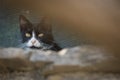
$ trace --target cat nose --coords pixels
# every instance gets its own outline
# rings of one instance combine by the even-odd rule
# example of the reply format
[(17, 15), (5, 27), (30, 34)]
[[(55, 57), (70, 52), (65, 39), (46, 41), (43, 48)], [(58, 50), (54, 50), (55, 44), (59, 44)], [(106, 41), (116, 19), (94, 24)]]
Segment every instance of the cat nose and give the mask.
[(37, 40), (32, 40), (31, 42), (33, 45), (36, 41)]

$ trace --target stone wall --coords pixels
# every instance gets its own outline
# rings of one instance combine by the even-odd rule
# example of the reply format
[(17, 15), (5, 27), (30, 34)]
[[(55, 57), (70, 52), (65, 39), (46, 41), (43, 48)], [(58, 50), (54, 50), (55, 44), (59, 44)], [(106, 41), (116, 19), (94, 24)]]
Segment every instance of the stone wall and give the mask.
[(104, 50), (91, 46), (83, 46), (79, 47), (69, 48), (64, 49), (59, 52), (50, 51), (34, 50), (25, 50), (17, 48), (1, 48), (0, 51), (0, 80), (120, 80), (120, 76), (119, 71), (120, 73), (119, 65), (119, 61), (117, 62), (116, 58), (115, 58), (111, 55), (107, 54)]

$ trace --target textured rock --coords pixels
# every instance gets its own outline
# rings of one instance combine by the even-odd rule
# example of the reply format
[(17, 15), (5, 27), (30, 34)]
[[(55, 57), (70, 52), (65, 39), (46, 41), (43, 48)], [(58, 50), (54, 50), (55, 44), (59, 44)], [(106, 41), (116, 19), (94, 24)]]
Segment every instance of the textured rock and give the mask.
[[(64, 49), (59, 52), (50, 51), (34, 50), (25, 50), (17, 48), (1, 48), (0, 51), (0, 69), (1, 75), (0, 79), (6, 78), (4, 79), (7, 80), (9, 79), (14, 80), (30, 80), (28, 79), (35, 80), (40, 80), (37, 78), (40, 78), (42, 80), (46, 79), (49, 80), (80, 80), (78, 79), (87, 80), (110, 80), (118, 80), (120, 79), (119, 74), (120, 71), (119, 66), (120, 68), (119, 63), (114, 56), (107, 54), (104, 50), (91, 46), (80, 46), (82, 47), (77, 47), (66, 49)], [(2, 74), (3, 73), (5, 74)], [(116, 73), (118, 74), (115, 74)]]
[(120, 75), (118, 74), (111, 74), (97, 73), (68, 73), (66, 74), (65, 72), (64, 74), (54, 75), (47, 78), (47, 80), (119, 80), (120, 79)]

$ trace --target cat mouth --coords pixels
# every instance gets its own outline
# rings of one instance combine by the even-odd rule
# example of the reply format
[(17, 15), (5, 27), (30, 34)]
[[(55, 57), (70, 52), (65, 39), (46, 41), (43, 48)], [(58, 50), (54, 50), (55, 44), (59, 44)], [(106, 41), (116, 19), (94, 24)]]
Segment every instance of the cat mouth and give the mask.
[(43, 47), (38, 47), (32, 46), (29, 48), (36, 49), (41, 49)]

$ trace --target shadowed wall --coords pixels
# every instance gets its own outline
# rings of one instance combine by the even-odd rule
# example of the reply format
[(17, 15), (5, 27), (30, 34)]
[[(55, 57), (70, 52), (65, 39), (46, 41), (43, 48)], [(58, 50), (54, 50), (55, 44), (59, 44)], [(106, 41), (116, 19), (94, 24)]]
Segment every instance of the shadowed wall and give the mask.
[[(39, 22), (41, 18), (40, 19), (41, 15), (37, 15), (39, 14), (35, 11), (33, 6), (31, 5), (34, 5), (34, 2), (30, 2), (29, 0), (29, 2), (26, 0), (27, 1), (22, 0), (18, 2), (14, 0), (0, 0), (0, 34), (1, 32), (0, 37), (0, 46), (3, 47), (17, 47), (21, 42), (20, 32), (19, 29), (18, 18), (20, 14), (22, 14), (26, 16), (27, 18), (31, 20), (31, 22), (35, 23)], [(53, 20), (52, 26), (53, 24), (53, 34), (56, 41), (61, 47), (68, 47), (77, 46), (82, 44), (86, 42), (81, 38), (81, 36), (79, 32), (72, 31), (74, 30), (69, 29), (69, 27), (64, 27), (64, 26), (59, 24), (54, 21)]]

